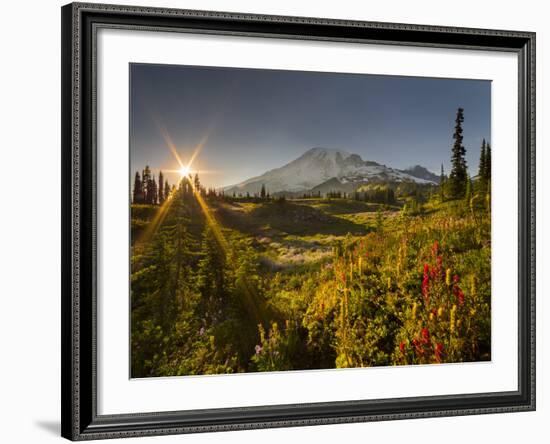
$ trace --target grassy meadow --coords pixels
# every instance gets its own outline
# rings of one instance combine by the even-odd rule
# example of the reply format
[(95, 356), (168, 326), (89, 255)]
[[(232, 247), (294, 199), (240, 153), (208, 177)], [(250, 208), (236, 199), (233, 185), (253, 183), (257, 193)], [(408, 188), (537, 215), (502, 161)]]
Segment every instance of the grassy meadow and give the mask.
[(185, 178), (162, 205), (131, 204), (131, 377), (143, 377), (467, 362), (490, 360), (491, 256), (489, 202), (485, 195), (473, 193), (465, 199), (441, 200), (437, 186), (418, 186), (413, 195), (397, 188), (395, 205), (373, 203), (348, 197), (270, 198), (234, 198), (185, 186)]

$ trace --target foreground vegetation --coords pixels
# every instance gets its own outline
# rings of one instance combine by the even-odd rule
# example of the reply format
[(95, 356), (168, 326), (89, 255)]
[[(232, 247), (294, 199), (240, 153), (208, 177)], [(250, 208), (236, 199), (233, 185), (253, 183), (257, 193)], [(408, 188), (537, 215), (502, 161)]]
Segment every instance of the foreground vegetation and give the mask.
[(473, 187), (465, 198), (445, 200), (435, 187), (401, 191), (393, 205), (363, 202), (352, 198), (244, 199), (202, 195), (183, 182), (177, 190), (173, 190), (162, 206), (132, 204), (132, 377), (137, 377), (397, 365), (490, 360), (490, 221), (488, 194)]

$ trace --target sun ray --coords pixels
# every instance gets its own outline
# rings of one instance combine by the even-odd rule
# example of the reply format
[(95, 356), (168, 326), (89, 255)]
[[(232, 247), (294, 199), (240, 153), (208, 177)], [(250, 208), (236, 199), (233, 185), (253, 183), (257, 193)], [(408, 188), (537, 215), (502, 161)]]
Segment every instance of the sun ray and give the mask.
[(165, 127), (159, 123), (157, 123), (157, 125), (162, 136), (166, 144), (169, 148), (176, 159), (180, 167), (181, 168), (185, 166), (179, 155), (170, 135)]
[[(165, 126), (156, 119), (154, 119), (166, 144), (174, 156), (179, 166), (177, 170), (163, 170), (166, 172), (176, 173), (180, 175), (180, 184), (183, 180), (187, 180), (192, 189), (195, 198), (205, 217), (207, 223), (211, 229), (216, 240), (226, 257), (230, 258), (234, 256), (231, 246), (225, 237), (221, 228), (213, 213), (202, 195), (201, 190), (196, 188), (194, 181), (190, 179), (191, 174), (198, 171), (192, 170), (192, 166), (198, 156), (206, 144), (213, 128), (213, 124), (193, 150), (189, 160), (186, 165), (182, 160), (172, 139)], [(148, 226), (135, 242), (141, 242), (148, 241), (158, 230), (164, 221), (172, 204), (173, 199), (177, 198), (177, 194), (173, 191), (169, 197), (161, 206)], [(245, 277), (243, 282), (246, 301), (246, 305), (251, 311), (257, 322), (265, 322), (266, 318), (258, 303), (257, 296), (253, 290)], [(201, 174), (209, 172), (200, 170)]]
[(172, 190), (168, 197), (158, 209), (150, 223), (146, 227), (140, 235), (136, 239), (134, 243), (136, 244), (141, 243), (148, 242), (157, 231), (164, 221), (172, 205), (174, 196), (173, 197), (174, 192)]
[[(190, 180), (189, 182), (192, 188), (194, 196), (206, 219), (207, 223), (211, 229), (214, 236), (219, 245), (222, 249), (225, 256), (229, 258), (234, 257), (234, 255), (230, 244), (225, 237), (219, 223), (199, 190), (197, 190), (194, 184), (194, 181)], [(243, 278), (244, 290), (246, 300), (246, 307), (251, 310), (256, 321), (265, 323), (266, 319), (265, 312), (262, 311), (258, 301), (257, 294), (251, 288), (246, 276)]]

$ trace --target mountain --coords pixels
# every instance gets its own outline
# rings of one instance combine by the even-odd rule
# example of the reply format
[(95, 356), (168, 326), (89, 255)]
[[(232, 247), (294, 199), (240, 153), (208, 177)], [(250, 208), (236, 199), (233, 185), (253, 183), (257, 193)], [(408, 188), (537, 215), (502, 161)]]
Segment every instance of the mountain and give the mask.
[(440, 180), (440, 177), (427, 169), (419, 165), (415, 165), (415, 166), (407, 168), (402, 171), (417, 178), (423, 179), (428, 181), (433, 182), (438, 184)]
[[(258, 193), (263, 184), (271, 194), (283, 192), (297, 193), (309, 191), (324, 184), (323, 189), (339, 185), (352, 191), (362, 184), (370, 182), (394, 182), (439, 183), (436, 175), (434, 179), (425, 173), (431, 173), (423, 167), (415, 167), (410, 171), (405, 171), (393, 168), (371, 161), (365, 161), (358, 155), (335, 149), (317, 147), (309, 150), (296, 159), (281, 167), (268, 171), (261, 175), (249, 179), (241, 183), (224, 188), (226, 193)], [(418, 177), (422, 175), (426, 177)]]

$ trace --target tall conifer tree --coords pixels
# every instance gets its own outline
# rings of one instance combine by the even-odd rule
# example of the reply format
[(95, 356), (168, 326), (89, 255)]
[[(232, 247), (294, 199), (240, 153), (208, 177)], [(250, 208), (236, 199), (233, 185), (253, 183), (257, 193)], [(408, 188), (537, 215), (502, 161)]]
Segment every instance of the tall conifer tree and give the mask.
[(454, 141), (451, 159), (452, 167), (449, 179), (450, 191), (453, 198), (463, 198), (465, 193), (468, 178), (467, 169), (467, 165), (465, 157), (466, 153), (466, 150), (463, 144), (463, 130), (462, 126), (464, 119), (464, 112), (463, 108), (458, 108), (455, 123), (455, 127), (453, 137)]
[(144, 203), (150, 204), (152, 201), (152, 190), (151, 175), (151, 171), (148, 165), (146, 165), (145, 168), (142, 173), (142, 188), (144, 197), (143, 198)]
[(164, 200), (167, 200), (170, 194), (170, 189), (171, 189), (169, 185), (167, 178), (165, 181), (164, 190)]
[(488, 182), (490, 181), (491, 177), (491, 146), (488, 142), (486, 146), (485, 163), (485, 178), (486, 176)]
[(485, 192), (487, 183), (486, 170), (486, 142), (483, 138), (480, 152), (480, 156), (478, 174), (478, 188), (481, 192)]
[(140, 175), (138, 171), (136, 171), (134, 182), (133, 195), (133, 203), (142, 203), (143, 199), (142, 181), (141, 180)]
[(165, 200), (164, 191), (164, 180), (162, 171), (159, 171), (158, 186), (158, 200), (159, 204), (163, 204), (164, 200)]
[(158, 202), (158, 189), (156, 181), (154, 176), (153, 174), (151, 181), (151, 204), (156, 205)]
[(440, 198), (441, 202), (444, 202), (445, 198), (445, 193), (444, 189), (445, 185), (445, 176), (443, 162), (441, 165), (440, 181), (439, 188)]

